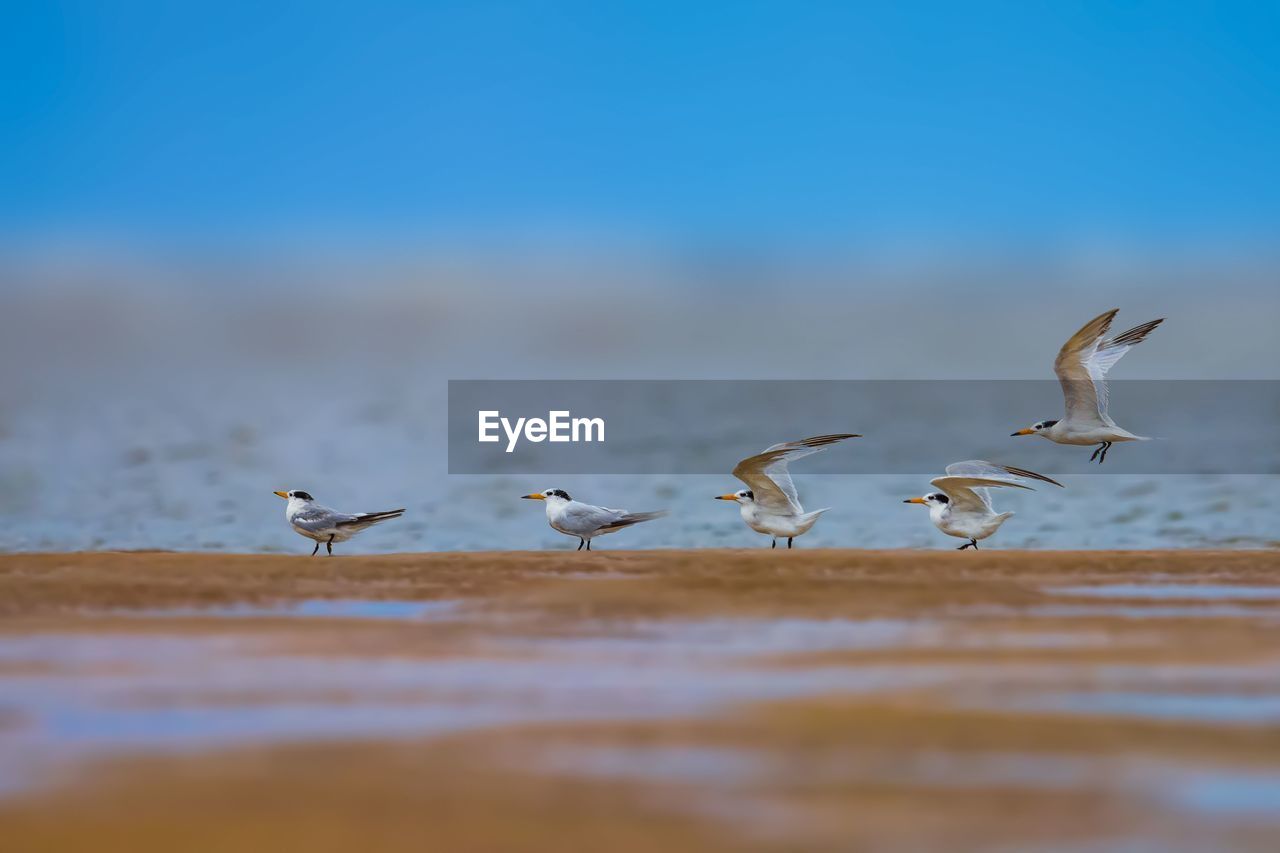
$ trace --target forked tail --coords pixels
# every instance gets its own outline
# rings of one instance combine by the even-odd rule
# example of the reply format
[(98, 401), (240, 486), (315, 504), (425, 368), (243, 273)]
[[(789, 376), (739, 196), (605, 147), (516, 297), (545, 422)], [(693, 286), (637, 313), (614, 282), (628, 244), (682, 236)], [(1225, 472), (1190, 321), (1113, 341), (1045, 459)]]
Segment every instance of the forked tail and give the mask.
[(831, 509), (830, 507), (819, 509), (802, 514), (799, 518), (800, 524), (810, 524), (815, 521), (818, 517)]
[(338, 522), (337, 526), (341, 527), (350, 526), (367, 526), (391, 519), (398, 518), (405, 512), (405, 508), (400, 508), (395, 510), (379, 512), (363, 513), (356, 514), (354, 518), (348, 521)]
[(618, 519), (605, 525), (600, 528), (602, 531), (607, 530), (615, 530), (630, 526), (639, 523), (663, 517), (669, 514), (667, 510), (662, 511), (627, 513)]

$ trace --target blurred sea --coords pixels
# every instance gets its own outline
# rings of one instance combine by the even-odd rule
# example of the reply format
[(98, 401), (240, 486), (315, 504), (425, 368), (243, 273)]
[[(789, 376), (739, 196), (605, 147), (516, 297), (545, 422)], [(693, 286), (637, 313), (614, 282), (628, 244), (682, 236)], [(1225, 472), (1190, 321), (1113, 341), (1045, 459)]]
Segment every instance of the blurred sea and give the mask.
[[(671, 508), (673, 516), (601, 541), (602, 548), (768, 546), (768, 540), (744, 528), (734, 508), (709, 499), (738, 485), (731, 476), (566, 476), (543, 478), (447, 475), (446, 382), (451, 379), (660, 379), (1051, 378), (1052, 358), (1069, 333), (1103, 310), (1120, 307), (1119, 329), (1162, 315), (1167, 323), (1115, 368), (1120, 379), (1280, 379), (1280, 291), (1274, 285), (1274, 260), (1259, 255), (1087, 252), (1020, 257), (855, 257), (802, 262), (715, 253), (513, 251), (456, 255), (309, 253), (309, 259), (137, 258), (84, 251), (9, 253), (0, 271), (0, 550), (150, 549), (307, 552), (310, 545), (289, 530), (273, 489), (304, 488), (339, 510), (409, 509), (405, 516), (344, 544), (343, 552), (571, 547), (520, 494), (555, 485), (591, 502), (640, 510)], [(1280, 476), (1064, 474), (1065, 491), (999, 495), (998, 506), (1018, 512), (988, 547), (1116, 548), (1273, 546), (1280, 537), (1271, 504)], [(902, 499), (928, 489), (926, 476), (806, 474), (804, 460), (793, 469), (806, 506), (835, 508), (799, 543), (806, 547), (955, 547)], [(868, 411), (857, 426), (863, 432), (892, 430), (900, 412)], [(945, 431), (946, 411), (926, 415)], [(734, 448), (734, 459), (763, 448)]]

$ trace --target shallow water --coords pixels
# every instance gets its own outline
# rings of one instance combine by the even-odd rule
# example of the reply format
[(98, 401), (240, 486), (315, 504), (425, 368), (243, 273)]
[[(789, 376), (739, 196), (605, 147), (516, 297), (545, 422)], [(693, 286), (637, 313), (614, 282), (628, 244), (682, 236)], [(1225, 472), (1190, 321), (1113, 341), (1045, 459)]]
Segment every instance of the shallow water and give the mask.
[[(931, 527), (922, 508), (902, 504), (903, 498), (923, 494), (948, 462), (979, 457), (1016, 466), (1049, 449), (998, 433), (969, 436), (939, 429), (938, 412), (862, 410), (852, 425), (798, 413), (784, 436), (713, 439), (722, 432), (743, 432), (737, 424), (704, 425), (690, 438), (714, 475), (449, 475), (446, 426), (448, 380), (481, 376), (582, 377), (582, 362), (556, 347), (512, 351), (498, 332), (455, 336), (456, 352), (399, 328), (361, 328), (342, 356), (324, 360), (323, 391), (297, 378), (315, 368), (310, 354), (258, 349), (258, 313), (224, 305), (208, 315), (194, 308), (179, 319), (192, 327), (174, 349), (150, 340), (156, 329), (148, 325), (135, 334), (159, 349), (139, 354), (123, 331), (80, 358), (30, 358), (14, 344), (0, 412), (0, 551), (154, 549), (309, 554), (314, 544), (289, 530), (275, 488), (305, 488), (327, 505), (351, 511), (406, 507), (406, 514), (336, 546), (338, 555), (388, 552), (541, 548), (571, 550), (578, 542), (548, 529), (541, 507), (518, 498), (536, 489), (559, 487), (589, 502), (640, 510), (669, 508), (672, 516), (601, 538), (598, 548), (768, 547), (768, 539), (744, 527), (735, 508), (711, 498), (741, 485), (729, 474), (737, 460), (772, 441), (845, 428), (868, 436), (839, 447), (839, 452), (889, 471), (904, 467), (874, 436), (916, 436), (910, 446), (923, 448), (919, 474), (819, 475), (821, 459), (801, 460), (792, 471), (806, 507), (833, 507), (796, 546), (955, 548), (958, 542)], [(997, 507), (1017, 512), (982, 548), (1155, 548), (1268, 546), (1276, 540), (1274, 513), (1257, 495), (1275, 492), (1276, 475), (1193, 473), (1119, 474), (1087, 462), (1088, 448), (1058, 448), (1045, 471), (1068, 487), (997, 495)], [(714, 342), (692, 335), (655, 349), (643, 336), (626, 352), (605, 353), (590, 366), (596, 377), (814, 378), (814, 361), (785, 346), (777, 361), (706, 361)], [(849, 362), (852, 375), (945, 376), (957, 368), (910, 348), (887, 367), (883, 361)], [(840, 321), (826, 343), (834, 353), (853, 345)], [(1028, 412), (1010, 412), (1011, 426), (1050, 414), (1028, 405)], [(682, 412), (651, 412), (656, 423), (682, 422)], [(1277, 462), (1261, 460), (1243, 471), (1275, 472)], [(1153, 355), (1147, 366), (1188, 375)], [(1051, 381), (1048, 351), (1043, 366), (1027, 374)], [(669, 304), (655, 299), (654, 314), (669, 322)], [(976, 367), (958, 372), (966, 378), (999, 375)], [(398, 344), (408, 350), (388, 359), (383, 351)], [(493, 322), (482, 297), (473, 307)], [(16, 320), (13, 337), (31, 330)], [(929, 451), (945, 439), (953, 449)], [(144, 309), (156, 294), (139, 297)]]
[[(1034, 616), (1019, 632), (985, 624), (1000, 611), (959, 610), (942, 619), (724, 618), (571, 622), (549, 634), (528, 632), (500, 614), (471, 614), (456, 601), (315, 599), (286, 604), (119, 612), (111, 633), (0, 635), (0, 663), (9, 666), (0, 710), (20, 722), (0, 730), (0, 762), (11, 770), (0, 786), (14, 787), (40, 764), (103, 751), (208, 747), (258, 741), (391, 736), (543, 721), (636, 719), (710, 713), (733, 704), (832, 693), (894, 692), (922, 688), (952, 690), (961, 703), (1010, 709), (1247, 724), (1280, 722), (1280, 695), (1232, 692), (1241, 684), (1273, 685), (1279, 673), (1271, 666), (1166, 667), (1156, 672), (1128, 666), (1092, 667), (1091, 679), (1118, 689), (1067, 693), (1052, 689), (1074, 670), (1059, 664), (938, 663), (837, 665), (794, 663), (809, 655), (876, 651), (1053, 650), (1117, 648), (1117, 637), (1095, 630), (1037, 629)], [(366, 658), (360, 653), (300, 656), (271, 653), (268, 639), (251, 631), (256, 621), (269, 617), (352, 620), (375, 624), (461, 625), (483, 633), (464, 644), (467, 656), (414, 655)], [(210, 637), (129, 632), (131, 621), (202, 619), (225, 619), (232, 633)], [(1041, 690), (1030, 695), (975, 698), (970, 685), (991, 678)], [(1199, 694), (1160, 690), (1180, 680), (1202, 685)], [(1035, 611), (1059, 619), (1052, 607)], [(1150, 692), (1123, 691), (1147, 684)]]
[(1211, 693), (1182, 693), (1099, 691), (1101, 692), (1051, 694), (1024, 701), (1014, 700), (1013, 704), (1023, 707), (1104, 716), (1119, 716), (1147, 719), (1194, 721), (1225, 724), (1274, 725), (1280, 722), (1280, 693), (1259, 694), (1219, 692)]
[(1280, 587), (1210, 584), (1151, 583), (1147, 584), (1110, 584), (1090, 586), (1057, 587), (1046, 590), (1055, 594), (1091, 597), (1158, 600), (1171, 599), (1234, 600), (1280, 601)]
[(203, 616), (232, 619), (251, 618), (341, 618), (386, 620), (414, 620), (446, 618), (462, 604), (458, 601), (377, 600), (342, 599), (308, 599), (303, 601), (268, 604), (240, 604), (199, 608), (158, 608), (132, 612), (128, 615), (162, 618), (177, 618)]
[[(1237, 832), (1274, 831), (1279, 759), (1267, 736), (1280, 722), (1280, 658), (1273, 652), (1280, 608), (1271, 598), (1081, 598), (1076, 589), (1091, 582), (1129, 589), (1185, 585), (1205, 558), (1238, 589), (1264, 589), (1276, 560), (1264, 554), (1167, 555), (1153, 576), (1151, 555), (989, 557), (973, 571), (955, 572), (970, 555), (784, 553), (743, 556), (739, 552), (590, 558), (610, 573), (574, 570), (576, 558), (517, 555), (352, 561), (335, 574), (327, 561), (159, 555), (8, 558), (4, 582), (39, 612), (7, 614), (0, 630), (0, 815), (48, 805), (51, 814), (83, 814), (61, 804), (67, 795), (105, 804), (120, 785), (143, 785), (137, 803), (188, 791), (223, 768), (239, 768), (235, 790), (258, 779), (267, 791), (291, 790), (284, 777), (300, 755), (341, 788), (342, 770), (360, 763), (366, 781), (409, 766), (417, 785), (436, 775), (449, 787), (461, 772), (498, 773), (486, 785), (519, 778), (543, 791), (599, 790), (620, 815), (678, 815), (714, 826), (718, 837), (778, 840), (785, 847), (810, 849), (829, 830), (840, 850), (872, 813), (892, 840), (914, 839), (922, 812), (938, 823), (931, 850), (966, 826), (1013, 849), (1064, 849), (1086, 835), (1106, 850), (1116, 842), (1165, 850), (1230, 849)], [(133, 600), (179, 602), (179, 606), (96, 611), (83, 602), (121, 600), (113, 586), (129, 576)], [(574, 820), (601, 815), (588, 797), (568, 795)], [(233, 598), (239, 588), (260, 602), (201, 607), (184, 602)], [(48, 586), (63, 578), (70, 608)]]
[[(46, 635), (0, 638), (0, 661), (30, 668), (38, 674), (6, 675), (0, 709), (20, 722), (0, 732), (0, 763), (9, 773), (0, 786), (12, 788), (58, 761), (106, 752), (204, 747), (260, 742), (422, 734), (519, 723), (647, 718), (707, 712), (731, 703), (805, 695), (829, 690), (865, 692), (937, 683), (944, 673), (924, 667), (915, 670), (811, 668), (762, 675), (752, 669), (706, 665), (776, 650), (810, 648), (803, 640), (734, 645), (685, 655), (678, 652), (679, 639), (700, 631), (677, 623), (667, 635), (649, 626), (619, 644), (600, 636), (572, 640), (511, 637), (499, 646), (520, 655), (510, 660), (476, 657), (441, 659), (271, 656), (245, 638), (196, 639), (179, 635)], [(705, 625), (707, 643), (724, 634), (724, 625)], [(250, 621), (264, 614), (251, 612), (226, 616)], [(868, 630), (880, 640), (883, 630), (873, 623)], [(368, 619), (387, 619), (380, 610)], [(858, 632), (841, 628), (852, 639)]]
[(519, 755), (520, 762), (532, 762), (550, 772), (722, 789), (725, 793), (746, 791), (767, 781), (777, 783), (780, 776), (802, 784), (886, 783), (905, 786), (971, 788), (996, 787), (1025, 787), (1050, 791), (1067, 791), (1078, 788), (1113, 789), (1117, 795), (1151, 796), (1204, 816), (1247, 816), (1280, 825), (1280, 772), (1252, 771), (1204, 763), (1159, 761), (1147, 759), (1104, 759), (1058, 754), (981, 753), (974, 754), (927, 751), (906, 756), (863, 752), (856, 761), (842, 757), (781, 760), (767, 749), (689, 747), (547, 746)]

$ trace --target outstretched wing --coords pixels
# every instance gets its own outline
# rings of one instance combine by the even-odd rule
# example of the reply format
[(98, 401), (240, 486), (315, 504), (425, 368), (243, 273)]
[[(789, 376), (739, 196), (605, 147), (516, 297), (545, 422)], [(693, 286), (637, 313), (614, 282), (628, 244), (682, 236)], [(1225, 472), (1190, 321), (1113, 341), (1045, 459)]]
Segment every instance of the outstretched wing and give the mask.
[(1103, 411), (1097, 388), (1089, 371), (1089, 364), (1119, 309), (1113, 309), (1093, 319), (1073, 335), (1061, 348), (1055, 361), (1054, 370), (1058, 377), (1064, 394), (1067, 419), (1082, 425), (1092, 424), (1111, 426)]
[(1010, 487), (1032, 490), (1024, 481), (1041, 481), (1062, 487), (1057, 481), (1034, 472), (1010, 466), (1002, 466), (981, 460), (971, 460), (947, 465), (946, 475), (932, 480), (932, 485), (948, 495), (955, 510), (980, 510), (993, 511), (989, 488)]
[(1063, 389), (1067, 418), (1082, 424), (1114, 425), (1108, 414), (1109, 399), (1106, 376), (1115, 363), (1134, 345), (1141, 342), (1162, 322), (1163, 318), (1148, 322), (1126, 331), (1109, 340), (1104, 338), (1119, 309), (1114, 309), (1095, 318), (1083, 327), (1064, 344), (1057, 357), (1054, 368)]
[(1093, 382), (1102, 416), (1109, 421), (1108, 410), (1109, 395), (1106, 380), (1107, 373), (1131, 347), (1143, 341), (1165, 318), (1160, 318), (1134, 327), (1109, 340), (1105, 340), (1099, 345), (1088, 363), (1088, 371)]
[(796, 489), (789, 473), (788, 466), (790, 461), (818, 452), (831, 445), (847, 439), (860, 436), (853, 434), (831, 434), (803, 439), (799, 441), (776, 444), (758, 454), (742, 460), (733, 470), (733, 476), (743, 481), (753, 492), (756, 503), (773, 512), (781, 514), (799, 514), (803, 512)]

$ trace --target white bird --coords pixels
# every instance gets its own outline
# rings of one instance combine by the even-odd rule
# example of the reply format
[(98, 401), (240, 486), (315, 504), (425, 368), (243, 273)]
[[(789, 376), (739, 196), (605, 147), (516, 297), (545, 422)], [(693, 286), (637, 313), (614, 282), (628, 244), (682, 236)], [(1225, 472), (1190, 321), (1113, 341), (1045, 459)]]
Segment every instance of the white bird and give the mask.
[(1058, 353), (1054, 367), (1064, 393), (1066, 412), (1063, 419), (1041, 421), (1012, 433), (1013, 436), (1039, 435), (1059, 444), (1087, 446), (1098, 444), (1090, 459), (1101, 464), (1113, 442), (1150, 440), (1119, 427), (1108, 414), (1107, 373), (1131, 347), (1143, 341), (1151, 331), (1163, 322), (1163, 318), (1144, 323), (1108, 340), (1104, 339), (1119, 309), (1113, 309), (1090, 321), (1066, 342)]
[(316, 556), (321, 543), (325, 544), (329, 555), (333, 553), (333, 543), (346, 541), (356, 534), (380, 522), (399, 517), (405, 512), (404, 508), (382, 512), (348, 514), (339, 512), (316, 503), (310, 494), (302, 490), (274, 491), (277, 496), (287, 499), (286, 518), (297, 533), (316, 542), (311, 556)]
[(947, 465), (946, 474), (930, 481), (939, 492), (905, 500), (904, 502), (929, 506), (931, 522), (945, 534), (970, 540), (957, 549), (977, 548), (977, 542), (989, 537), (1009, 518), (1013, 516), (1013, 512), (996, 513), (992, 505), (989, 488), (1012, 487), (1034, 490), (1020, 480), (1036, 480), (1062, 487), (1060, 483), (1042, 475), (1022, 469), (997, 465), (981, 460), (972, 460)]
[(592, 538), (614, 532), (638, 523), (665, 516), (667, 511), (645, 512), (632, 512), (587, 504), (573, 499), (566, 491), (555, 488), (522, 496), (523, 499), (545, 501), (547, 521), (553, 529), (566, 535), (579, 538), (578, 550), (582, 550), (584, 546), (590, 551)]
[(743, 521), (754, 531), (773, 537), (771, 548), (776, 548), (777, 537), (785, 537), (790, 549), (794, 537), (804, 534), (813, 527), (818, 517), (831, 508), (820, 509), (810, 512), (804, 511), (788, 469), (789, 461), (816, 453), (837, 442), (861, 436), (853, 434), (834, 434), (807, 438), (799, 441), (776, 444), (758, 454), (739, 461), (732, 474), (751, 488), (733, 493), (717, 496), (718, 500), (735, 501), (739, 506)]

